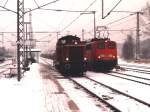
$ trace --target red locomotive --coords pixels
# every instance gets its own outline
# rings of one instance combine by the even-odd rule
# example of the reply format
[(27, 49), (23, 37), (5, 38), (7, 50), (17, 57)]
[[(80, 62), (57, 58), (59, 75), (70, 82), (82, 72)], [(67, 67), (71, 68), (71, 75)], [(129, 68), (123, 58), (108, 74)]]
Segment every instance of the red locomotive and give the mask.
[(84, 55), (85, 55), (85, 47), (86, 49), (85, 43), (81, 42), (79, 37), (74, 36), (70, 35), (66, 35), (68, 36), (65, 36), (61, 38), (57, 41), (56, 48), (56, 55), (55, 59), (56, 58), (54, 62), (55, 67), (62, 73), (65, 75), (69, 75), (70, 73), (70, 75), (74, 73), (77, 75), (82, 74), (82, 76), (85, 71), (86, 73), (86, 59)]
[(106, 38), (102, 38), (98, 39), (99, 38), (93, 38), (95, 39), (90, 40), (92, 41), (86, 42), (86, 56), (88, 64), (88, 69), (90, 69), (98, 71), (108, 71), (114, 68), (117, 64), (117, 49), (116, 42), (109, 40), (111, 39)]

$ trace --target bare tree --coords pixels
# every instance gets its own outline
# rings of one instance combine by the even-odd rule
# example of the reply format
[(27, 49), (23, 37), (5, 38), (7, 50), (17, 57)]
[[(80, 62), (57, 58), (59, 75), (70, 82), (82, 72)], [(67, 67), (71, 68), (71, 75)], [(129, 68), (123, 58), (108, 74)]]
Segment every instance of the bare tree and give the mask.
[(135, 46), (133, 38), (131, 34), (129, 35), (127, 35), (127, 39), (124, 43), (122, 49), (122, 57), (125, 59), (130, 60), (128, 59), (133, 59), (134, 57), (134, 53), (135, 49), (134, 51), (135, 47)]

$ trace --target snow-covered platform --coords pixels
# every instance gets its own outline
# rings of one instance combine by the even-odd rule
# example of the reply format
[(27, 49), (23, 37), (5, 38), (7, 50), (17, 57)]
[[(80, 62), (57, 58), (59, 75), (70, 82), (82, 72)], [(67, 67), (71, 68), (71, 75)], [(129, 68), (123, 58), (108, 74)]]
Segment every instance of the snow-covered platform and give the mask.
[(25, 72), (23, 77), (19, 83), (16, 78), (17, 77), (11, 78), (1, 78), (0, 81), (0, 112), (79, 112), (79, 110), (75, 103), (68, 97), (65, 93), (63, 89), (51, 74), (54, 71), (52, 71), (46, 66), (39, 63), (32, 63), (34, 64), (30, 65), (30, 71)]

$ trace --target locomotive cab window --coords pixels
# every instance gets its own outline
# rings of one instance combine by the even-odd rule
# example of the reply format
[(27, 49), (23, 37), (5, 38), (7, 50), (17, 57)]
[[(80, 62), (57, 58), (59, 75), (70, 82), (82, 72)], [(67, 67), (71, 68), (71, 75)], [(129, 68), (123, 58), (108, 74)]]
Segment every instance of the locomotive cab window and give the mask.
[(98, 45), (98, 49), (105, 49), (105, 44), (102, 42), (101, 41)]
[(116, 44), (111, 42), (108, 44), (108, 48), (112, 49), (116, 47)]

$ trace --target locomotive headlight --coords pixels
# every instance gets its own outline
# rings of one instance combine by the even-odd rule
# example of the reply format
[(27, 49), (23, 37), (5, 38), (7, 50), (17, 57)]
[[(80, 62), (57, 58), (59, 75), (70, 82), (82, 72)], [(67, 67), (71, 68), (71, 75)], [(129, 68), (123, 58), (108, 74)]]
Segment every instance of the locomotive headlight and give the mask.
[(115, 58), (115, 56), (112, 57)]
[(101, 54), (100, 57), (105, 57), (105, 55), (103, 54)]
[(111, 54), (109, 54), (108, 57), (113, 57), (113, 55)]
[(88, 58), (84, 57), (84, 61), (87, 61), (87, 59)]
[(68, 57), (64, 60), (69, 61), (69, 58)]
[(103, 54), (100, 55), (96, 58), (100, 59), (106, 56)]
[(100, 57), (102, 56), (98, 56), (98, 59), (102, 58)]
[(76, 41), (75, 44), (78, 44)]

